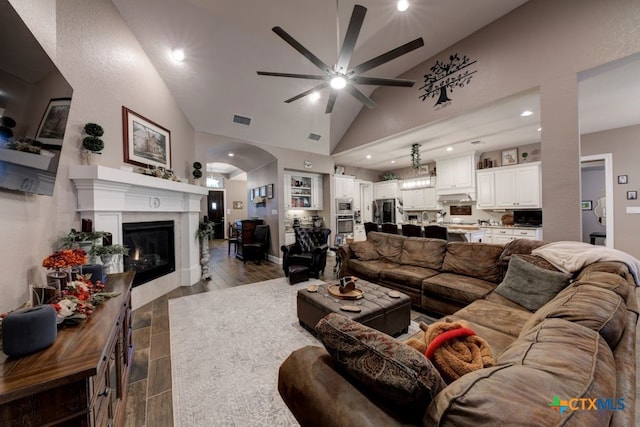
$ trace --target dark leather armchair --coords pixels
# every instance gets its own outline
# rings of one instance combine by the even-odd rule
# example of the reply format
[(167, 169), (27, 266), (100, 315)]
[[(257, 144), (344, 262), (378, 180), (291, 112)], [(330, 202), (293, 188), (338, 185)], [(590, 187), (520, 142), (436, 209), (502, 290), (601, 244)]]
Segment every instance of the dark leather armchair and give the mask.
[(244, 260), (245, 264), (247, 259), (250, 259), (258, 262), (258, 265), (262, 259), (268, 259), (269, 237), (269, 225), (257, 225), (254, 231), (252, 243), (247, 243), (243, 244)]
[(326, 228), (294, 228), (296, 241), (294, 244), (280, 246), (283, 253), (283, 269), (286, 277), (289, 275), (289, 267), (296, 265), (304, 266), (308, 267), (310, 276), (315, 278), (319, 278), (320, 274), (324, 274), (324, 270), (326, 265), (326, 259), (328, 248), (328, 241), (331, 230)]

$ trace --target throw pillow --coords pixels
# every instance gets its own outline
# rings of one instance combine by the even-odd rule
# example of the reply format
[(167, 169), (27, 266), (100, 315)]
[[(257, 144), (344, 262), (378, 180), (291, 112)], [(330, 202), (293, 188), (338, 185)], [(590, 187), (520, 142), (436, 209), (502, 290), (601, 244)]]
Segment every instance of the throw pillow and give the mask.
[(353, 242), (349, 244), (350, 249), (352, 250), (358, 259), (364, 261), (375, 260), (379, 258), (379, 255), (374, 246), (371, 242), (367, 241), (361, 241), (359, 242)]
[(512, 257), (509, 262), (508, 269), (503, 281), (498, 286), (495, 290), (495, 292), (528, 309), (531, 311), (535, 311), (552, 299), (571, 282), (572, 275), (567, 273), (551, 271), (531, 264), (519, 257)]
[(318, 336), (337, 365), (358, 382), (366, 387), (367, 391), (391, 403), (409, 411), (423, 412), (436, 394), (446, 386), (437, 370), (426, 357), (416, 350), (386, 334), (361, 324), (337, 313), (330, 313), (318, 322), (316, 329)]

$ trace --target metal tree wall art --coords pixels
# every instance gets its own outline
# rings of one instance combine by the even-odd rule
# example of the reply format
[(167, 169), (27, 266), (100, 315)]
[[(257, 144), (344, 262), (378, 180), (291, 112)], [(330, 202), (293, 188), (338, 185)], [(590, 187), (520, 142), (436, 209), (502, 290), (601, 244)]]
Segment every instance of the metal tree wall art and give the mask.
[(437, 102), (433, 105), (444, 107), (452, 100), (448, 97), (447, 89), (452, 92), (455, 87), (463, 88), (467, 84), (469, 84), (473, 76), (478, 71), (467, 69), (478, 61), (472, 60), (465, 55), (461, 59), (458, 54), (454, 54), (449, 57), (449, 63), (436, 61), (435, 65), (430, 68), (431, 73), (424, 75), (424, 85), (418, 89), (425, 92), (418, 97), (423, 101), (429, 98), (434, 98), (438, 96)]
[(411, 148), (411, 160), (412, 168), (417, 170), (420, 169), (420, 155), (419, 151), (420, 145), (418, 144), (413, 144)]

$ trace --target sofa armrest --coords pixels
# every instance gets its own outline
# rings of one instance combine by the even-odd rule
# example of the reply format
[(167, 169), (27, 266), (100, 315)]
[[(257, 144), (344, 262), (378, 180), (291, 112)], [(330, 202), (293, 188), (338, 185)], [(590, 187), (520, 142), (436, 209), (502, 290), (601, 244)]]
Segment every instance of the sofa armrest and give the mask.
[(291, 254), (295, 253), (295, 248), (296, 244), (294, 243), (293, 244), (285, 245), (280, 246), (283, 253), (285, 257), (286, 256), (291, 253)]
[(401, 420), (401, 413), (397, 413), (390, 407), (386, 407), (381, 403), (376, 403), (335, 369), (331, 357), (322, 346), (306, 346), (295, 351), (284, 361), (279, 370), (278, 389), (284, 401), (302, 426), (316, 425), (329, 426), (386, 426), (419, 425), (421, 420)]

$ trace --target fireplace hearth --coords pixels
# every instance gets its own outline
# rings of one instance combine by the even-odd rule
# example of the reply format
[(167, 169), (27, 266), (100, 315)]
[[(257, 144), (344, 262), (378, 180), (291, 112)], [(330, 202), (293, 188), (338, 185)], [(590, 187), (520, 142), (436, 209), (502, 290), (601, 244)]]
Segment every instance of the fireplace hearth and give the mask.
[(140, 285), (175, 271), (175, 254), (174, 221), (152, 221), (150, 222), (142, 222), (122, 223), (124, 246), (129, 247), (129, 255), (124, 257), (124, 271), (132, 270), (136, 272), (133, 283), (133, 287)]

